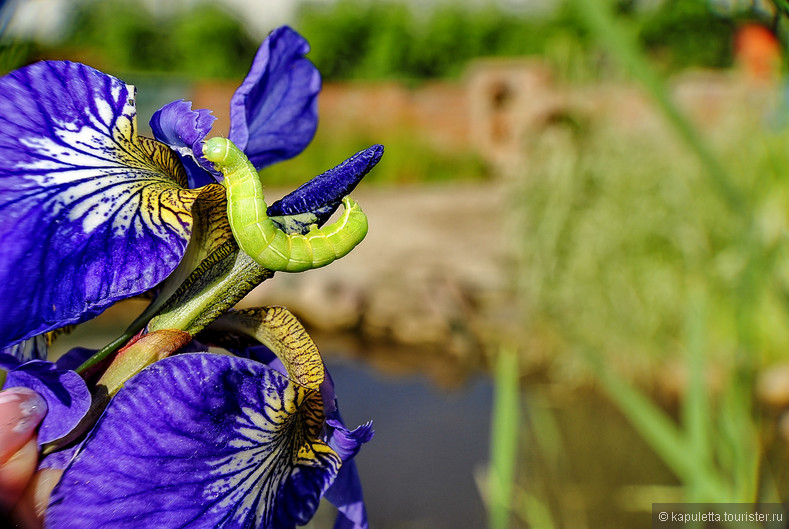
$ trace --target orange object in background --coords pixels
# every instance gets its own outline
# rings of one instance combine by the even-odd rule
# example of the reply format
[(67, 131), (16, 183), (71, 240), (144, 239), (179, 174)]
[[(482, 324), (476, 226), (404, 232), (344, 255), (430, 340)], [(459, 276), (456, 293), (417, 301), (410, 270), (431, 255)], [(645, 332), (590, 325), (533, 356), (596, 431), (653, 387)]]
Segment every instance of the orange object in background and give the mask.
[(735, 38), (735, 62), (749, 80), (764, 82), (777, 81), (780, 75), (781, 53), (779, 41), (769, 29), (757, 24), (748, 24), (741, 27), (738, 31)]

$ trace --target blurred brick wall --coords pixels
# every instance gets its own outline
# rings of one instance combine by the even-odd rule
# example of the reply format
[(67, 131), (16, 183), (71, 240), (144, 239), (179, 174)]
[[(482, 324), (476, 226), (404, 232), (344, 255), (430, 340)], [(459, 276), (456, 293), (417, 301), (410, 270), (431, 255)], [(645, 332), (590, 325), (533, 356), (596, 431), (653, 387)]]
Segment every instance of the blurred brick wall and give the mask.
[[(325, 83), (319, 99), (320, 126), (329, 128), (333, 133), (360, 133), (374, 137), (383, 137), (396, 131), (414, 136), (437, 148), (445, 150), (468, 149), (470, 145), (467, 95), (462, 85), (454, 83), (427, 82), (414, 90), (396, 82), (367, 83), (361, 82)], [(216, 131), (225, 135), (229, 127), (228, 106), (238, 82), (204, 82), (194, 85), (192, 92), (193, 108), (211, 108), (217, 118)]]

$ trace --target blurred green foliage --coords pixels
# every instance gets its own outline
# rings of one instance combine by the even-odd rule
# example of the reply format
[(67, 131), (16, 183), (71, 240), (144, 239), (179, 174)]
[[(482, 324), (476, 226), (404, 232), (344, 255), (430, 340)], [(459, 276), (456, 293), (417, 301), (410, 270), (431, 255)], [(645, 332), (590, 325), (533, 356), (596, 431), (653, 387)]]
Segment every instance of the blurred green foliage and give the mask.
[[(235, 18), (222, 6), (211, 3), (202, 3), (187, 11), (177, 12), (165, 17), (156, 17), (140, 4), (121, 0), (85, 0), (77, 3), (62, 41), (52, 45), (26, 44), (25, 52), (5, 59), (0, 65), (6, 71), (37, 59), (64, 58), (86, 62), (105, 71), (118, 72), (138, 71), (163, 73), (198, 78), (239, 78), (245, 75), (259, 44), (250, 37), (239, 20)], [(0, 45), (0, 56), (5, 56), (8, 50), (20, 48), (20, 42)]]
[[(472, 58), (492, 56), (549, 55), (557, 41), (572, 41), (578, 49), (591, 50), (591, 38), (577, 12), (562, 1), (552, 13), (531, 14), (507, 12), (490, 3), (475, 7), (458, 2), (441, 2), (432, 7), (413, 8), (396, 1), (339, 0), (335, 3), (307, 3), (303, 5), (296, 26), (313, 45), (311, 57), (327, 79), (368, 79), (391, 78), (419, 79), (458, 76)], [(724, 67), (732, 63), (732, 38), (738, 20), (721, 16), (710, 10), (707, 0), (666, 0), (653, 9), (633, 9), (630, 2), (621, 3), (620, 7), (647, 50), (660, 60), (664, 69), (675, 70), (689, 66)], [(755, 14), (746, 10), (737, 13), (737, 17), (751, 17)]]
[(363, 0), (340, 0), (332, 5), (304, 4), (296, 26), (312, 44), (311, 57), (327, 79), (428, 78), (454, 76), (461, 73), (467, 61), (475, 57), (494, 55), (514, 55), (539, 53), (549, 34), (557, 29), (552, 21), (533, 21), (505, 14), (491, 6), (480, 9), (473, 9), (457, 3), (442, 3), (426, 12), (419, 12), (400, 2), (367, 2)]
[[(710, 10), (709, 3), (705, 1), (668, 0), (656, 11), (640, 18), (639, 36), (642, 46), (665, 65), (670, 65), (674, 70), (691, 66), (722, 67), (731, 66), (733, 37), (737, 20), (714, 15)], [(742, 15), (749, 16), (747, 11)]]
[[(527, 333), (545, 338), (541, 345), (552, 349), (555, 372), (563, 380), (569, 372), (589, 374), (636, 431), (678, 479), (680, 487), (664, 490), (669, 502), (706, 503), (775, 502), (786, 496), (785, 438), (775, 436), (776, 424), (758, 383), (761, 372), (784, 361), (789, 343), (789, 244), (789, 157), (785, 148), (789, 135), (785, 120), (786, 94), (764, 88), (729, 94), (724, 116), (696, 121), (675, 105), (664, 77), (657, 75), (622, 13), (605, 0), (573, 0), (600, 44), (652, 96), (656, 113), (623, 122), (610, 112), (553, 121), (524, 145), (527, 153), (520, 192), (512, 201), (520, 233), (518, 282)], [(646, 381), (677, 400), (669, 412), (664, 401), (632, 381)], [(661, 493), (647, 485), (644, 520)], [(551, 495), (538, 490), (539, 508), (550, 508)], [(632, 488), (624, 503), (635, 506), (638, 490)]]
[(706, 285), (709, 298), (709, 355), (719, 369), (733, 368), (742, 360), (752, 366), (767, 365), (784, 357), (789, 345), (787, 292), (789, 288), (785, 235), (789, 229), (787, 129), (769, 130), (746, 108), (740, 108), (716, 134), (713, 144), (747, 201), (748, 215), (734, 213), (696, 159), (673, 137), (650, 126), (625, 129), (601, 123), (587, 123), (580, 129), (557, 124), (535, 136), (529, 147), (529, 166), (524, 172), (522, 192), (517, 196), (518, 225), (523, 227), (521, 288), (531, 322), (554, 340), (560, 335), (563, 348), (583, 344), (619, 367), (644, 374), (681, 351), (688, 290), (701, 282)]
[[(400, 1), (340, 0), (333, 2), (304, 2), (293, 25), (312, 43), (311, 57), (327, 79), (422, 79), (460, 76), (469, 60), (489, 56), (551, 55), (557, 47), (573, 46), (596, 61), (590, 35), (574, 9), (561, 1), (553, 11), (537, 13), (505, 11), (490, 2), (472, 5), (461, 2), (439, 2), (432, 5), (407, 5)], [(92, 65), (114, 71), (156, 72), (204, 78), (236, 78), (244, 75), (258, 44), (252, 40), (239, 20), (221, 5), (203, 1), (165, 16), (155, 16), (140, 3), (117, 0), (82, 0), (78, 2), (63, 40), (53, 45), (28, 44), (23, 53), (7, 56), (11, 44), (0, 44), (0, 66), (4, 71), (39, 58), (86, 57)], [(757, 16), (750, 8), (725, 16), (712, 11), (707, 0), (664, 0), (653, 7), (636, 9), (633, 1), (618, 2), (619, 8), (647, 51), (658, 60), (661, 68), (670, 71), (690, 66), (723, 67), (732, 63), (732, 36), (739, 19)]]

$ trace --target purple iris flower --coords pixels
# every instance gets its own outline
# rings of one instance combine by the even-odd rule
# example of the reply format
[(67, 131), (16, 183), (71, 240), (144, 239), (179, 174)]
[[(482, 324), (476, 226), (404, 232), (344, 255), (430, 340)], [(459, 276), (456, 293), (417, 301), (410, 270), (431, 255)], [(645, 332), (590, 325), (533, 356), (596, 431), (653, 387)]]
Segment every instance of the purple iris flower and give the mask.
[[(150, 122), (158, 142), (138, 136), (134, 87), (82, 64), (63, 61), (45, 61), (11, 72), (0, 80), (0, 249), (0, 348), (57, 328), (91, 319), (116, 301), (148, 291), (170, 275), (183, 257), (192, 229), (191, 207), (199, 194), (193, 188), (212, 182), (218, 175), (202, 156), (201, 144), (214, 120), (207, 110), (192, 111), (190, 102), (176, 101), (158, 111)], [(231, 100), (231, 138), (259, 168), (300, 153), (313, 137), (317, 124), (317, 96), (321, 87), (318, 71), (303, 55), (309, 50), (306, 41), (291, 29), (284, 26), (272, 32), (259, 49), (249, 73)], [(376, 144), (312, 180), (269, 208), (269, 215), (294, 217), (296, 229), (325, 221), (381, 156), (384, 148)]]
[[(173, 273), (184, 256), (192, 234), (196, 203), (204, 187), (222, 178), (202, 156), (202, 144), (215, 120), (207, 110), (192, 110), (190, 102), (176, 101), (160, 109), (150, 120), (155, 139), (138, 136), (134, 87), (85, 65), (64, 61), (43, 61), (0, 77), (0, 314), (0, 350), (33, 356), (43, 333), (92, 318), (117, 301), (151, 290)], [(288, 528), (309, 521), (323, 496), (338, 507), (337, 528), (366, 528), (367, 522), (353, 456), (373, 435), (369, 423), (351, 431), (341, 422), (329, 374), (304, 381), (272, 354), (246, 358), (197, 352), (180, 354), (155, 363), (131, 377), (111, 400), (96, 424), (62, 460), (66, 472), (54, 492), (47, 514), (47, 527), (243, 527)], [(300, 153), (312, 138), (316, 128), (320, 75), (307, 58), (307, 41), (285, 26), (272, 32), (262, 45), (247, 76), (231, 100), (231, 139), (259, 169)], [(270, 206), (268, 213), (285, 231), (303, 231), (326, 220), (382, 155), (381, 145), (360, 152)], [(44, 443), (67, 433), (84, 414), (87, 400), (77, 374), (41, 360), (20, 361), (0, 356), (0, 368), (9, 369), (6, 385), (28, 385), (43, 395), (50, 409), (41, 429)], [(311, 362), (324, 368), (315, 348)], [(75, 367), (68, 354), (61, 365)]]

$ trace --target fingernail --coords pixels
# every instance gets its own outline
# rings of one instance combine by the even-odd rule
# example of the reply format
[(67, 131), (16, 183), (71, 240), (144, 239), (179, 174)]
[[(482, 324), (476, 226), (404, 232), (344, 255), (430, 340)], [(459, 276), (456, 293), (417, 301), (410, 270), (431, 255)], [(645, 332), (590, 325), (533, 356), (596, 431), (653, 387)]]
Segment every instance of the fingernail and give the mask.
[(25, 444), (35, 433), (37, 427), (47, 413), (47, 405), (43, 398), (33, 390), (23, 387), (15, 387), (0, 391), (0, 462), (5, 461)]

